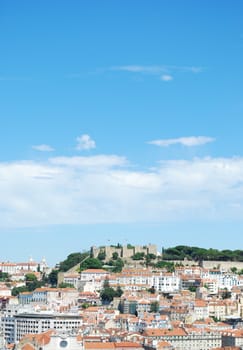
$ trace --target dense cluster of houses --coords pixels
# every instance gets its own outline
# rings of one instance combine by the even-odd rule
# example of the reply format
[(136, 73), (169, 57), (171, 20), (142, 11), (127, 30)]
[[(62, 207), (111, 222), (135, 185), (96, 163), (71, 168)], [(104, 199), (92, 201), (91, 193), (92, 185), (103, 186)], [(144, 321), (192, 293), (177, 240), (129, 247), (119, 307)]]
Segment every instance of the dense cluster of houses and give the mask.
[[(0, 282), (0, 297), (1, 319), (0, 349), (42, 350), (47, 349), (86, 349), (91, 350), (122, 349), (169, 350), (194, 350), (243, 349), (243, 278), (234, 271), (223, 271), (217, 268), (207, 269), (197, 266), (178, 266), (170, 273), (162, 269), (145, 268), (141, 267), (125, 268), (119, 273), (112, 273), (103, 269), (88, 269), (81, 272), (69, 272), (62, 274), (62, 282), (70, 286), (66, 288), (52, 288), (48, 286), (39, 288), (29, 292), (24, 292), (15, 297), (11, 295), (11, 287), (25, 283), (21, 278), (18, 282), (14, 279), (7, 282)], [(114, 289), (120, 288), (124, 292), (120, 297), (116, 297), (108, 304), (103, 304), (100, 295), (105, 284)], [(37, 270), (30, 270), (38, 275), (41, 271), (39, 266)], [(15, 270), (13, 276), (17, 275)]]

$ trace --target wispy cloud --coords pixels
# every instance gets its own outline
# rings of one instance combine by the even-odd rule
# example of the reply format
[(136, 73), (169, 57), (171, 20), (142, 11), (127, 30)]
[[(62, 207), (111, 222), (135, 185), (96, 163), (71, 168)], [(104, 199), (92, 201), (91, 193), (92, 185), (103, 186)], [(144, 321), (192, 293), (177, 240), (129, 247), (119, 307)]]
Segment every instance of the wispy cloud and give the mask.
[(121, 71), (136, 74), (152, 75), (160, 78), (160, 80), (167, 82), (173, 80), (175, 74), (179, 72), (183, 73), (189, 73), (196, 74), (202, 72), (203, 68), (202, 67), (190, 66), (186, 66), (164, 65), (152, 65), (148, 66), (142, 65), (126, 65), (122, 66), (115, 66), (110, 68), (110, 70), (115, 71)]
[(149, 141), (148, 143), (154, 145), (162, 147), (167, 147), (171, 145), (175, 145), (178, 144), (189, 147), (196, 146), (198, 146), (213, 142), (215, 141), (215, 138), (203, 136), (192, 136), (190, 137), (184, 137), (168, 139), (162, 139)]
[(33, 144), (32, 149), (42, 152), (51, 152), (55, 150), (54, 148), (49, 145), (45, 144), (42, 144), (38, 145), (34, 145)]
[(169, 69), (165, 66), (150, 66), (132, 65), (127, 65), (125, 66), (116, 66), (111, 68), (111, 70), (118, 71), (123, 71), (135, 73), (142, 73), (155, 74), (159, 74), (163, 72), (167, 72), (168, 70)]
[(96, 144), (94, 140), (87, 134), (84, 134), (76, 138), (77, 143), (76, 148), (78, 150), (89, 150), (94, 149), (96, 148)]
[(165, 74), (163, 75), (159, 78), (163, 81), (168, 82), (174, 79), (173, 78), (171, 75)]
[[(138, 74), (146, 76), (153, 76), (162, 81), (167, 82), (173, 80), (175, 76), (179, 73), (186, 73), (197, 74), (202, 72), (205, 68), (197, 66), (187, 66), (165, 65), (138, 65), (125, 65), (106, 67), (101, 67), (92, 72), (88, 73), (92, 75), (103, 74), (107, 72), (125, 72), (133, 74)], [(65, 78), (70, 79), (81, 79), (84, 73), (77, 72), (75, 73), (66, 74)]]

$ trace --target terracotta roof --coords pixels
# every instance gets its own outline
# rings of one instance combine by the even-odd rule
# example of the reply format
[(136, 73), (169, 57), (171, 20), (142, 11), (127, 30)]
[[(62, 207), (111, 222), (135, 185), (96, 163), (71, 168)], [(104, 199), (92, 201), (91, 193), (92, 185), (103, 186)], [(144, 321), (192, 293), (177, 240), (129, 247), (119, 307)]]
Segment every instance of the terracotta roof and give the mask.
[[(38, 343), (39, 344), (43, 345), (47, 345), (50, 341), (50, 337), (53, 332), (55, 332), (52, 330), (50, 330), (43, 333), (37, 334), (28, 334), (23, 337), (20, 341), (27, 341), (29, 340), (30, 342), (34, 341)], [(26, 349), (24, 350), (28, 350), (30, 349)]]
[(158, 343), (157, 348), (162, 349), (165, 347), (167, 347), (171, 346), (171, 343), (170, 343), (166, 341), (162, 341)]
[(195, 300), (195, 307), (206, 307), (207, 305), (207, 304), (204, 300), (200, 300), (199, 299)]
[(213, 350), (241, 350), (241, 347), (233, 346), (231, 347), (230, 345), (229, 347), (227, 346), (225, 347), (219, 347), (211, 349)]
[(35, 349), (33, 345), (32, 347), (32, 345), (28, 343), (26, 344), (22, 347), (22, 350), (34, 350)]
[(160, 337), (167, 336), (185, 336), (188, 334), (183, 329), (178, 327), (171, 330), (169, 329), (147, 329), (144, 333), (145, 336), (153, 337), (154, 336)]
[(86, 349), (114, 349), (114, 343), (106, 342), (85, 342), (84, 347)]
[(141, 345), (139, 343), (131, 342), (116, 342), (118, 343), (114, 343), (115, 348), (119, 348), (123, 347), (121, 348), (128, 347), (137, 348), (141, 348)]

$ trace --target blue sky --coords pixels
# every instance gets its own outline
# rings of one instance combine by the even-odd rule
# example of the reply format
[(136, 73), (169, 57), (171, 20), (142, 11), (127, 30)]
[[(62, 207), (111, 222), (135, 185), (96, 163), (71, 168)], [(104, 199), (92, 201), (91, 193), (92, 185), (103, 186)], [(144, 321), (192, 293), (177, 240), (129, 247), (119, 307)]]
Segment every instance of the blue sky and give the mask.
[(0, 252), (0, 260), (23, 260), (33, 256), (37, 261), (44, 255), (51, 264), (64, 259), (71, 252), (86, 249), (92, 245), (115, 243), (157, 243), (159, 248), (182, 244), (199, 245), (205, 247), (243, 249), (243, 140), (242, 136), (243, 112), (243, 1), (192, 1), (174, 0), (162, 1), (124, 0), (44, 1), (12, 0), (0, 2), (0, 234), (2, 241)]

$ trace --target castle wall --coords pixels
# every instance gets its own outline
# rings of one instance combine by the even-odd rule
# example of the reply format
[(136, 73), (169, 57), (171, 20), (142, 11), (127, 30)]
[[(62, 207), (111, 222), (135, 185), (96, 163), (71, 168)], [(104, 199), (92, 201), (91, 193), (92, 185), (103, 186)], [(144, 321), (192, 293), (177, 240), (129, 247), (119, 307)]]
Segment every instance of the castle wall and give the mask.
[(135, 246), (134, 249), (134, 254), (139, 253), (144, 253), (146, 256), (148, 251), (147, 246)]
[[(212, 269), (216, 268), (221, 270), (224, 271), (230, 271), (232, 267), (236, 267), (238, 271), (239, 270), (243, 269), (243, 262), (229, 261), (205, 261), (205, 260), (201, 262), (200, 265), (201, 266), (206, 269)], [(198, 262), (192, 260), (188, 260), (187, 259), (183, 260), (174, 260), (170, 262), (173, 262), (175, 264), (181, 264), (185, 266), (197, 266), (199, 265)]]
[(127, 246), (123, 246), (122, 249), (122, 257), (125, 258), (132, 258), (130, 257), (134, 255), (134, 248), (132, 249), (128, 249)]
[(127, 248), (127, 246), (123, 246), (119, 248), (117, 247), (107, 246), (98, 248), (94, 246), (92, 247), (91, 248), (91, 253), (95, 259), (96, 258), (97, 258), (100, 252), (105, 251), (106, 257), (106, 261), (112, 258), (113, 253), (118, 253), (119, 258), (123, 258), (127, 259), (131, 258), (134, 254), (143, 252), (146, 256), (149, 253), (153, 254), (157, 256), (157, 247), (156, 245), (148, 244), (150, 245), (140, 246), (135, 246), (131, 249)]
[(201, 266), (207, 269), (219, 268), (221, 270), (225, 271), (229, 271), (232, 267), (236, 267), (239, 270), (243, 269), (243, 262), (229, 261), (203, 261)]
[(120, 258), (122, 255), (122, 250), (121, 248), (106, 246), (105, 248), (106, 260), (108, 260), (112, 258), (113, 253), (115, 253), (116, 252)]
[(157, 246), (154, 244), (150, 244), (147, 246), (148, 252), (149, 254), (153, 254), (157, 256), (158, 251), (157, 250)]

